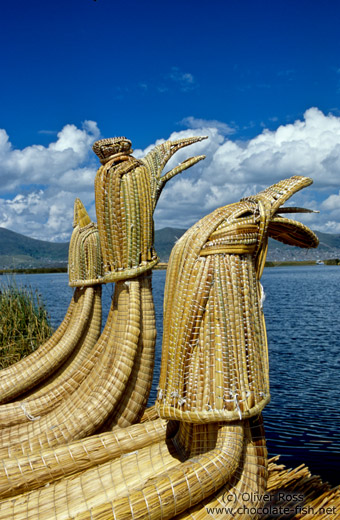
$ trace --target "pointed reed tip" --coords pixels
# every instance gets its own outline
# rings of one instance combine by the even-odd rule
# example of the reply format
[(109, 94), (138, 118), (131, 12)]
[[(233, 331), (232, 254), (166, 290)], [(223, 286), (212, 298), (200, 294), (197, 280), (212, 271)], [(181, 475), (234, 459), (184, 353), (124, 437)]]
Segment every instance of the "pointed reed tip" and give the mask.
[(79, 226), (80, 227), (84, 227), (89, 224), (91, 220), (83, 204), (79, 198), (75, 198), (74, 209), (74, 216), (73, 227)]
[(192, 144), (193, 143), (203, 141), (203, 140), (208, 139), (209, 136), (193, 136), (188, 138)]
[(306, 208), (289, 206), (281, 206), (283, 207), (279, 207), (276, 212), (277, 214), (282, 213), (282, 214), (287, 213), (320, 213), (320, 211)]

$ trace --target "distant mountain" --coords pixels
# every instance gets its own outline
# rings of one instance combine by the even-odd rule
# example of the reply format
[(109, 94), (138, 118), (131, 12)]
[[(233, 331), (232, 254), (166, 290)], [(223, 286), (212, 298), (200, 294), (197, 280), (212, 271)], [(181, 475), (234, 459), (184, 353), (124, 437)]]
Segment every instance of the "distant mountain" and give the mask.
[(58, 266), (67, 265), (68, 251), (68, 243), (55, 243), (33, 239), (24, 235), (0, 227), (0, 269), (7, 268)]
[[(0, 227), (0, 269), (15, 268), (42, 267), (66, 266), (68, 257), (68, 243), (55, 243), (34, 239)], [(307, 250), (288, 246), (277, 241), (270, 239), (267, 259), (272, 261), (311, 260), (340, 258), (340, 235), (317, 232), (320, 242), (318, 249), (311, 249)], [(185, 229), (167, 227), (159, 230), (155, 230), (155, 248), (162, 262), (167, 262), (175, 242), (185, 233)]]
[(186, 230), (184, 229), (166, 227), (162, 229), (155, 231), (155, 248), (159, 257), (161, 262), (167, 262), (169, 258), (172, 249), (177, 240), (184, 234)]
[(269, 245), (267, 259), (269, 261), (288, 261), (295, 260), (299, 261), (304, 260), (320, 260), (340, 258), (340, 234), (329, 234), (318, 231), (314, 231), (319, 239), (319, 246), (315, 249), (304, 249), (297, 247), (292, 247), (273, 239), (269, 239)]

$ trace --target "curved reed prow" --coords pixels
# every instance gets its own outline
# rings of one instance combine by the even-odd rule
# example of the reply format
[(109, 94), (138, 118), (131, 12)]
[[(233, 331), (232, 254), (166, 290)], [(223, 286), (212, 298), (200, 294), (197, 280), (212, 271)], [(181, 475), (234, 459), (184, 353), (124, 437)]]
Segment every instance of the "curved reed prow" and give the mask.
[[(85, 209), (80, 200), (76, 198), (74, 214), (74, 227), (69, 248), (69, 285), (76, 288), (63, 321), (49, 340), (28, 356), (22, 359), (17, 363), (0, 372), (0, 402), (5, 403), (29, 390), (33, 394), (37, 392), (41, 393), (41, 386), (47, 386), (55, 376), (59, 369), (63, 370), (76, 353), (83, 348), (92, 348), (99, 336), (101, 323), (101, 288), (97, 285), (100, 281), (102, 266), (98, 232), (95, 225), (90, 220)], [(43, 402), (37, 402), (37, 408), (29, 409), (27, 403), (31, 400), (31, 396), (25, 396), (24, 403), (9, 404), (4, 408), (0, 406), (0, 426), (20, 423), (29, 421), (30, 416), (40, 415), (45, 413), (53, 403), (57, 401), (55, 393), (50, 392), (52, 402), (46, 394)], [(64, 390), (63, 383), (59, 380), (60, 385), (58, 393), (58, 399), (62, 398)], [(20, 405), (24, 411), (20, 410)]]
[[(162, 365), (156, 407), (160, 417), (179, 421), (180, 426), (174, 442), (179, 452), (185, 457), (196, 457), (219, 447), (229, 453), (234, 469), (222, 483), (232, 482), (234, 492), (243, 480), (250, 482), (246, 492), (257, 492), (265, 487), (264, 460), (265, 447), (263, 429), (260, 438), (260, 443), (256, 452), (257, 465), (245, 463), (256, 444), (253, 433), (255, 423), (261, 424), (260, 413), (270, 399), (267, 337), (262, 307), (262, 290), (260, 282), (266, 256), (268, 236), (303, 247), (316, 247), (318, 241), (314, 233), (301, 224), (278, 216), (280, 206), (294, 193), (310, 183), (310, 179), (296, 176), (278, 183), (258, 194), (217, 210), (200, 221), (183, 235), (174, 247), (169, 262), (165, 292)], [(243, 431), (244, 452), (239, 451), (239, 443), (231, 440), (235, 434), (234, 427)], [(212, 476), (202, 476), (201, 486), (210, 486)], [(221, 482), (213, 471), (215, 482)]]
[(92, 285), (101, 284), (103, 276), (103, 261), (101, 251), (99, 232), (96, 224), (92, 222), (85, 209), (81, 201), (77, 198), (74, 205), (74, 215), (73, 232), (70, 240), (68, 266), (69, 284), (72, 287), (82, 287)]

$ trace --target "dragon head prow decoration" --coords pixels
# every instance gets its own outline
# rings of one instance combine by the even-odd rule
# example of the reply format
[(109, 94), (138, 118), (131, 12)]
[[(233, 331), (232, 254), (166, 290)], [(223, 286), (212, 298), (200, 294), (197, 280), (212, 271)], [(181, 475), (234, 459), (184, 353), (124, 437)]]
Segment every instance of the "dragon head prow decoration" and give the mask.
[(236, 203), (219, 208), (202, 219), (188, 230), (175, 245), (170, 256), (166, 279), (161, 372), (156, 406), (160, 417), (194, 423), (206, 423), (220, 421), (233, 421), (258, 415), (270, 400), (268, 351), (265, 326), (262, 308), (262, 293), (260, 281), (266, 257), (269, 236), (295, 246), (316, 248), (319, 239), (311, 230), (302, 224), (281, 216), (279, 212), (283, 204), (295, 193), (313, 182), (309, 178), (296, 176), (277, 183), (254, 196), (247, 197)]
[(257, 207), (260, 230), (258, 246), (258, 251), (259, 255), (258, 262), (261, 266), (259, 276), (261, 276), (267, 252), (267, 247), (269, 237), (289, 245), (304, 248), (317, 248), (319, 241), (315, 233), (301, 222), (282, 216), (282, 214), (291, 213), (309, 213), (314, 211), (305, 208), (289, 207), (284, 207), (283, 204), (297, 192), (313, 183), (311, 178), (303, 176), (293, 176), (290, 178), (282, 180), (260, 192), (257, 195), (244, 198), (243, 201), (253, 202)]
[(204, 155), (195, 156), (188, 159), (161, 176), (162, 171), (169, 160), (179, 149), (200, 141), (207, 137), (192, 137), (171, 141), (167, 141), (154, 147), (144, 158), (138, 159), (132, 156), (131, 141), (123, 137), (103, 139), (94, 143), (93, 149), (99, 158), (102, 164), (97, 173), (95, 183), (96, 208), (99, 233), (101, 238), (102, 251), (104, 264), (104, 282), (110, 282), (137, 276), (151, 269), (159, 261), (153, 246), (154, 234), (153, 214), (161, 192), (167, 181), (203, 159)]

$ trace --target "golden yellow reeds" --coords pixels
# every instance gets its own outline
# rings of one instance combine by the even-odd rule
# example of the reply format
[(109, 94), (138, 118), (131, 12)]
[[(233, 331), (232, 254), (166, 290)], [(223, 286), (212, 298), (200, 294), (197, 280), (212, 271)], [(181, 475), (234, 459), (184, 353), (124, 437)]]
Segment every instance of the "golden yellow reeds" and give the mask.
[(76, 474), (81, 473), (85, 470), (119, 457), (124, 454), (159, 442), (171, 437), (176, 428), (175, 424), (169, 426), (165, 420), (158, 419), (142, 424), (133, 425), (127, 428), (116, 428), (114, 432), (107, 432), (99, 435), (95, 435), (54, 448), (43, 449), (34, 453), (25, 456), (2, 459), (3, 470), (0, 474), (0, 495), (1, 499), (41, 487), (48, 483)]
[(124, 137), (100, 140), (94, 144), (93, 149), (100, 159), (102, 164), (97, 173), (95, 181), (95, 190), (97, 221), (102, 245), (104, 268), (104, 282), (108, 282), (136, 277), (149, 270), (159, 261), (153, 245), (154, 234), (153, 213), (160, 194), (166, 182), (174, 176), (200, 161), (204, 156), (193, 157), (170, 171), (161, 178), (161, 173), (169, 159), (181, 148), (200, 141), (202, 137), (187, 138), (176, 141), (168, 141), (157, 146), (142, 159), (137, 159), (132, 156), (131, 142)]
[(59, 404), (61, 400), (73, 392), (87, 376), (92, 369), (102, 349), (102, 344), (96, 343), (101, 331), (101, 285), (94, 288), (94, 302), (92, 310), (81, 338), (72, 353), (60, 367), (48, 377), (42, 381), (41, 385), (36, 386), (30, 391), (20, 396), (17, 400), (4, 404), (0, 406), (0, 428), (7, 428), (12, 425), (27, 422), (31, 420), (35, 420), (46, 414)]
[[(70, 256), (70, 281), (84, 300), (70, 320), (71, 330), (75, 330), (82, 319), (86, 295), (92, 295), (89, 313), (95, 323), (94, 302), (101, 292), (92, 283), (116, 281), (115, 292), (106, 325), (98, 341), (87, 344), (91, 327), (82, 333), (65, 357), (63, 366), (26, 396), (33, 410), (38, 410), (44, 399), (49, 400), (40, 419), (3, 428), (0, 432), (0, 450), (4, 471), (0, 478), (0, 517), (9, 520), (39, 519), (120, 520), (187, 518), (258, 518), (268, 478), (267, 457), (261, 411), (270, 398), (268, 356), (260, 280), (267, 251), (268, 236), (302, 247), (315, 247), (318, 239), (307, 227), (279, 215), (282, 205), (291, 195), (312, 181), (298, 176), (280, 182), (254, 196), (217, 210), (203, 219), (184, 234), (172, 252), (167, 272), (162, 361), (156, 408), (144, 412), (151, 384), (156, 332), (150, 270), (158, 259), (153, 247), (153, 211), (166, 181), (204, 157), (197, 155), (160, 177), (165, 164), (177, 150), (202, 138), (189, 138), (160, 144), (143, 159), (132, 157), (131, 142), (124, 137), (98, 141), (93, 147), (102, 162), (95, 182), (98, 229), (91, 224), (81, 202), (76, 200), (74, 233)], [(208, 510), (224, 507), (231, 495), (233, 512), (225, 516), (211, 515)], [(276, 468), (270, 465), (269, 486), (275, 489), (288, 475), (275, 476)], [(313, 499), (315, 505), (338, 500), (336, 493)], [(98, 231), (101, 239), (103, 266), (100, 259)], [(253, 511), (244, 515), (245, 505)], [(62, 397), (56, 395), (58, 383)], [(155, 420), (155, 410), (162, 418)]]

